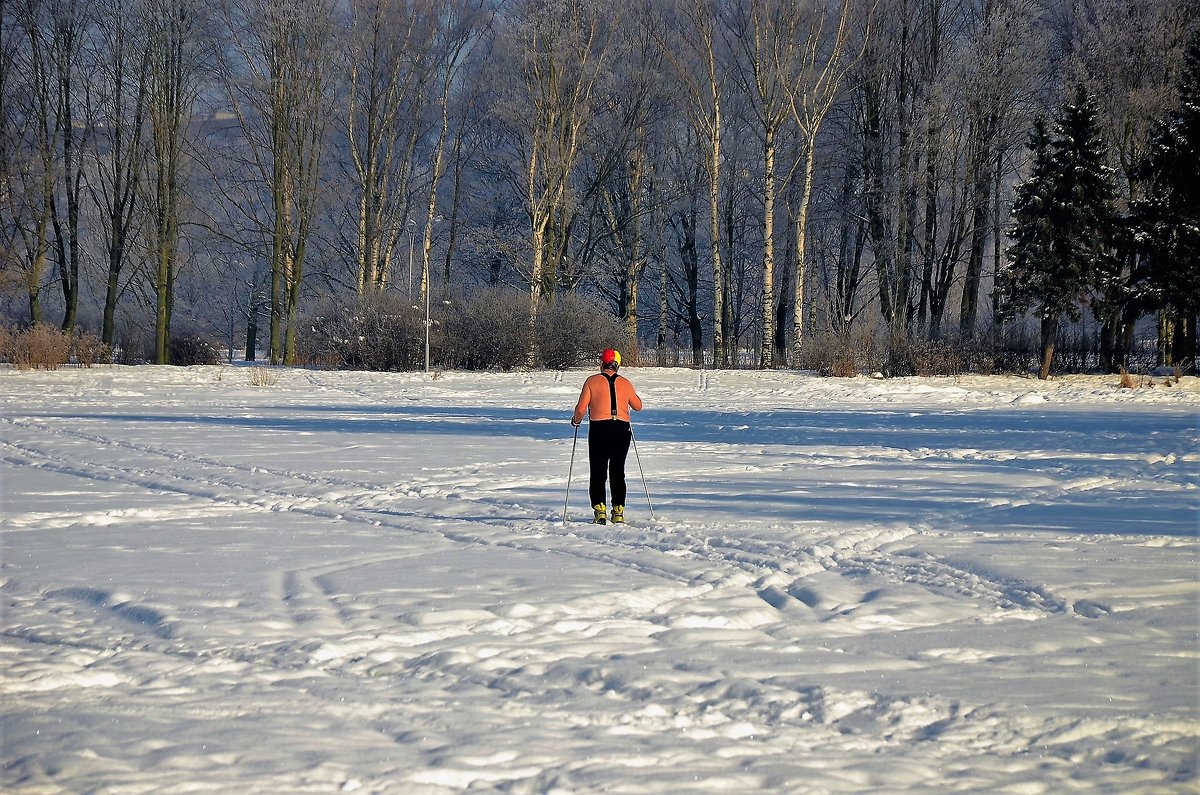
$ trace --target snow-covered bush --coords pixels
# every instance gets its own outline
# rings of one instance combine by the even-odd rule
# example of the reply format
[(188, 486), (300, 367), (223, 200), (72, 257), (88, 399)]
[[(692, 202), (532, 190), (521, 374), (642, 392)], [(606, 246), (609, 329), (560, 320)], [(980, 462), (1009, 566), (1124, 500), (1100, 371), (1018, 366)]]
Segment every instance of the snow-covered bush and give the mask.
[[(312, 313), (301, 325), (300, 362), (341, 368), (371, 370), (415, 370), (424, 367), (425, 310), (395, 294), (382, 294), (327, 302)], [(530, 348), (529, 297), (524, 291), (508, 288), (488, 288), (448, 301), (435, 301), (430, 305), (430, 366), (472, 370), (510, 370), (527, 364)], [(562, 370), (592, 360), (606, 347), (616, 347), (626, 354), (626, 363), (636, 360), (636, 351), (624, 331), (623, 324), (598, 303), (575, 296), (560, 296), (542, 303), (534, 330), (537, 336), (537, 366)]]
[(218, 346), (208, 340), (196, 335), (189, 335), (172, 338), (169, 345), (169, 363), (178, 366), (208, 365), (219, 364), (221, 360)]
[(417, 369), (422, 365), (424, 344), (423, 313), (400, 294), (386, 292), (346, 298), (322, 304), (302, 322), (298, 349), (300, 362), (340, 368), (382, 371), (399, 371)]
[(636, 364), (636, 342), (629, 338), (622, 323), (603, 307), (588, 299), (573, 295), (565, 295), (543, 305), (539, 313), (537, 325), (538, 349), (541, 365), (553, 369), (564, 369), (598, 360), (599, 352), (611, 347), (622, 351), (624, 364)]
[(529, 347), (529, 296), (517, 290), (502, 288), (489, 288), (475, 293), (468, 298), (458, 301), (448, 314), (445, 329), (446, 363), (452, 367), (470, 370), (511, 370), (526, 363)]

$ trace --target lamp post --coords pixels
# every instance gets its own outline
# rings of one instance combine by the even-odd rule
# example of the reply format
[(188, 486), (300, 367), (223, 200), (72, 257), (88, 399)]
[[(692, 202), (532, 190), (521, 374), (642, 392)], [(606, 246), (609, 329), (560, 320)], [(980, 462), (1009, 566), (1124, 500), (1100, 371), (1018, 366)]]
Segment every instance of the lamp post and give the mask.
[(410, 239), (410, 244), (408, 270), (407, 293), (408, 300), (411, 301), (412, 295), (413, 265), (415, 234), (415, 228), (416, 224), (414, 220), (410, 218), (407, 222), (407, 226), (406, 230)]

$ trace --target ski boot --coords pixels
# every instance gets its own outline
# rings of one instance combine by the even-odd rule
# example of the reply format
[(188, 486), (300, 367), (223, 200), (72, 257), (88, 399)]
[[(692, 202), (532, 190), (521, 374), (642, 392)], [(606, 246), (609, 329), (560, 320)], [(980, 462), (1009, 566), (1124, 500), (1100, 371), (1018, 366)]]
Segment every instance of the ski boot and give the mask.
[(619, 505), (613, 507), (611, 520), (613, 524), (625, 524), (624, 511), (624, 507)]
[(594, 514), (593, 524), (603, 525), (607, 524), (606, 507), (604, 503), (600, 503), (593, 506)]

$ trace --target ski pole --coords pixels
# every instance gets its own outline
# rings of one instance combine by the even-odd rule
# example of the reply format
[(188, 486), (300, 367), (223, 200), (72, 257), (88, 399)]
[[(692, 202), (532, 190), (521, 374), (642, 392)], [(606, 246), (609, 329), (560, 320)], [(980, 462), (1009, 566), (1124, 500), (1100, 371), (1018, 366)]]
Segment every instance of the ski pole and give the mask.
[(631, 423), (630, 429), (631, 435), (631, 439), (643, 485), (652, 522), (656, 521), (644, 473), (638, 452), (636, 442)]
[(573, 464), (576, 448), (578, 436), (579, 425), (575, 425), (573, 442), (567, 484), (562, 521), (564, 527), (567, 523), (567, 512), (569, 500), (569, 493), (573, 469)]

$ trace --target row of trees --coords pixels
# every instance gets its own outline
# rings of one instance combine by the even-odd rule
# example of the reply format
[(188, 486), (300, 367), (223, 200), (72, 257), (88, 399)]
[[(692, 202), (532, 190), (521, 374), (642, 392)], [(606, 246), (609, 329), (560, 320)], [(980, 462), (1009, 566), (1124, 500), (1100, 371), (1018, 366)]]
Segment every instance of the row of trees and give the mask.
[(1013, 318), (1035, 306), (1041, 321), (1042, 358), (1040, 378), (1049, 376), (1061, 319), (1066, 316), (1078, 321), (1084, 304), (1089, 304), (1103, 328), (1102, 355), (1111, 370), (1119, 365), (1119, 351), (1129, 349), (1136, 318), (1157, 308), (1177, 326), (1172, 330), (1175, 358), (1191, 372), (1195, 372), (1197, 319), (1200, 309), (1200, 91), (1200, 42), (1198, 38), (1186, 54), (1181, 108), (1162, 121), (1152, 136), (1152, 146), (1134, 172), (1150, 187), (1144, 196), (1133, 199), (1123, 215), (1116, 206), (1118, 191), (1114, 168), (1106, 166), (1096, 104), (1081, 85), (1063, 109), (1051, 132), (1043, 118), (1037, 120), (1028, 144), (1032, 157), (1032, 174), (1018, 189), (1013, 214), (1011, 262), (998, 276), (997, 291), (1001, 301), (1001, 317)]
[(1098, 103), (1090, 112), (1114, 218), (1142, 219), (1124, 239), (1104, 240), (1115, 260), (1100, 285), (1072, 281), (1058, 316), (1089, 303), (1108, 343), (1105, 365), (1122, 364), (1139, 317), (1158, 314), (1195, 338), (1195, 306), (1182, 300), (1162, 264), (1182, 218), (1195, 217), (1194, 195), (1172, 194), (1150, 162), (1165, 129), (1154, 126), (1188, 106), (1183, 52), (1198, 23), (1189, 0), (639, 0), (630, 4), (576, 0), (0, 0), (0, 252), (7, 315), (36, 323), (59, 311), (64, 329), (91, 323), (115, 346), (153, 328), (153, 359), (167, 362), (172, 333), (244, 331), (252, 356), (263, 312), (271, 361), (293, 361), (301, 346), (303, 309), (320, 298), (391, 293), (418, 307), (437, 289), (441, 306), (483, 286), (509, 285), (527, 294), (529, 363), (538, 361), (539, 313), (566, 294), (585, 293), (607, 304), (633, 341), (690, 348), (694, 363), (798, 365), (814, 333), (846, 340), (877, 326), (891, 343), (895, 373), (913, 339), (975, 338), (1028, 307), (1052, 308), (1029, 285), (1065, 286), (1054, 260), (1009, 239), (1010, 208), (1018, 200), (1018, 227), (1039, 223), (1017, 186), (1039, 170), (1039, 150), (1020, 146), (1028, 131), (1080, 87)]

